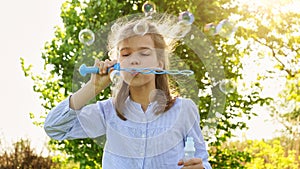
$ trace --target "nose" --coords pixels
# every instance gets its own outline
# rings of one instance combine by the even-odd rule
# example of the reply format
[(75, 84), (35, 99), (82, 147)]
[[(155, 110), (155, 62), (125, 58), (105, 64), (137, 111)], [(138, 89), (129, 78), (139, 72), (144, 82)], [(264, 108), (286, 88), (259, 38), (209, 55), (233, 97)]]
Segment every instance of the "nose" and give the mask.
[(140, 59), (138, 53), (133, 53), (130, 59), (130, 64), (133, 65), (139, 65), (140, 63)]

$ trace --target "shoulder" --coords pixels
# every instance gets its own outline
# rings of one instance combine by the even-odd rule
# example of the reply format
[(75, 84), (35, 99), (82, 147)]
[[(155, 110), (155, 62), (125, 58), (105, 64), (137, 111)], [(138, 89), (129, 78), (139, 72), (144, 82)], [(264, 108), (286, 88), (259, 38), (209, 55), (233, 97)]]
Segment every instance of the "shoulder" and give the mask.
[(197, 107), (193, 100), (186, 98), (178, 97), (178, 99), (177, 97), (174, 105), (178, 105), (182, 107), (186, 107), (197, 108)]
[(113, 102), (113, 99), (111, 98), (108, 99), (99, 101), (97, 101), (96, 105), (100, 113), (101, 112), (104, 116), (104, 117), (108, 118), (112, 118), (111, 116), (115, 115), (116, 114), (115, 109)]
[(176, 100), (174, 107), (175, 109), (180, 110), (180, 114), (183, 115), (187, 115), (191, 117), (195, 117), (193, 118), (198, 119), (199, 117), (199, 112), (198, 107), (193, 100), (186, 98), (178, 97)]
[(112, 102), (112, 98), (109, 98), (109, 99), (98, 101), (97, 100), (97, 105), (103, 107), (109, 106), (113, 106)]

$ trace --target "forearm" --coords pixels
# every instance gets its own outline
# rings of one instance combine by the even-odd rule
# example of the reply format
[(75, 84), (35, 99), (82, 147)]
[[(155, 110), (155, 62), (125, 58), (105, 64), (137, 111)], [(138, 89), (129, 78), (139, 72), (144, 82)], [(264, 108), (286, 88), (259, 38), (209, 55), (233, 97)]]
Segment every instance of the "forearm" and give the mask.
[(90, 80), (87, 84), (72, 95), (69, 101), (70, 101), (70, 108), (74, 110), (78, 110), (82, 108), (84, 106), (92, 99), (102, 91), (108, 85), (100, 85), (96, 87), (95, 86)]

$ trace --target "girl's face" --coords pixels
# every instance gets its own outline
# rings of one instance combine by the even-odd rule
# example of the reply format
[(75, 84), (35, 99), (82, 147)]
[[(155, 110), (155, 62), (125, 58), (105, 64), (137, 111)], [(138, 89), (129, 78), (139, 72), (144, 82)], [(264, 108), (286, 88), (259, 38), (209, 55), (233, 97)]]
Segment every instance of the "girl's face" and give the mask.
[[(121, 42), (120, 43), (118, 47), (119, 51), (119, 59), (120, 67), (123, 68), (162, 68), (162, 63), (159, 62), (157, 58), (156, 50), (154, 44), (154, 43), (150, 35), (146, 35), (144, 36), (137, 36), (131, 37), (126, 39)], [(155, 75), (153, 74), (143, 74), (136, 72), (129, 72), (121, 71), (121, 75), (126, 83), (131, 86), (141, 86), (150, 83), (150, 82), (155, 84)]]

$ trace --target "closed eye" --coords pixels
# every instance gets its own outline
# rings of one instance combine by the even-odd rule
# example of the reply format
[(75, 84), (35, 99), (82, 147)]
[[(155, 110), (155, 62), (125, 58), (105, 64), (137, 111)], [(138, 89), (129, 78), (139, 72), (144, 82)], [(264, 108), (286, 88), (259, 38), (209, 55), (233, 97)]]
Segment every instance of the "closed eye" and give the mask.
[(132, 55), (129, 53), (125, 53), (120, 55), (123, 57), (126, 57)]
[(151, 55), (152, 51), (149, 49), (144, 49), (146, 50), (143, 50), (139, 53), (143, 56), (147, 56)]
[(125, 57), (130, 56), (132, 52), (130, 48), (126, 47), (124, 49), (123, 47), (120, 51), (120, 53), (121, 57)]
[(141, 53), (142, 56), (149, 56), (151, 54), (145, 53)]

